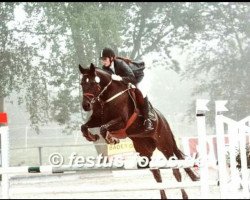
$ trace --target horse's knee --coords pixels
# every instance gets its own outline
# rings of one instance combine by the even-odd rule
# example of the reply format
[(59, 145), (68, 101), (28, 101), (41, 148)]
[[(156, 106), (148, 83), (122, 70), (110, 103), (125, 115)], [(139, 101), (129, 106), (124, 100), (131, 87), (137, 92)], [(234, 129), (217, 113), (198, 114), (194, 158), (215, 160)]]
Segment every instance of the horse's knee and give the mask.
[(88, 131), (88, 127), (86, 125), (82, 125), (81, 127), (81, 131), (83, 136), (84, 137), (88, 138), (89, 134)]
[(81, 127), (81, 131), (83, 136), (84, 137), (88, 139), (88, 135), (89, 135), (87, 126), (86, 125), (82, 125)]
[(81, 128), (82, 133), (83, 137), (84, 137), (89, 141), (97, 141), (99, 138), (99, 136), (95, 134), (96, 135), (91, 134), (88, 130), (88, 126), (84, 125), (82, 125)]
[(82, 133), (87, 132), (87, 126), (83, 124), (81, 127), (81, 131)]

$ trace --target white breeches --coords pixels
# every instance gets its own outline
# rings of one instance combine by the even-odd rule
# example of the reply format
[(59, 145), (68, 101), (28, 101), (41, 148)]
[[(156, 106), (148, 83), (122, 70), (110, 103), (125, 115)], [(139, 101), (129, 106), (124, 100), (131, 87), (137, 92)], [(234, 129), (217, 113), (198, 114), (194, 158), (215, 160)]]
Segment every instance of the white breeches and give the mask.
[(140, 82), (136, 85), (137, 87), (141, 92), (143, 96), (144, 99), (147, 95), (149, 87), (147, 83), (149, 82), (146, 80), (146, 76), (144, 76), (142, 80), (140, 81), (142, 82)]

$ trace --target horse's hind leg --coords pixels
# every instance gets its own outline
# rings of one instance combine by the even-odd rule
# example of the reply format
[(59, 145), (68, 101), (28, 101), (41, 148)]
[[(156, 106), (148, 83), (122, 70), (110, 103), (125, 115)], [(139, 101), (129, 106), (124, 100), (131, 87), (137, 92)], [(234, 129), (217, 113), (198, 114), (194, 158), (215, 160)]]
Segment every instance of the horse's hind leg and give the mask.
[[(184, 168), (184, 169), (191, 179), (192, 181), (196, 181), (200, 180), (199, 176), (194, 172), (193, 171), (191, 168)], [(185, 159), (184, 156), (185, 156), (179, 149), (175, 144), (174, 151), (174, 153), (178, 159), (183, 160), (181, 159)]]
[[(158, 169), (151, 169), (153, 170), (149, 170), (153, 173), (153, 175), (156, 181), (161, 183), (162, 182), (162, 178), (160, 172), (160, 170)], [(167, 199), (166, 195), (164, 190), (160, 190), (161, 199)]]
[[(178, 182), (181, 182), (181, 178), (182, 180), (181, 175), (181, 174), (179, 169), (172, 169), (173, 171), (173, 173), (175, 177)], [(185, 190), (183, 189), (181, 189), (182, 197), (184, 199), (188, 199), (188, 196)]]
[[(173, 170), (173, 174), (175, 178), (178, 182), (181, 182), (182, 180), (181, 174), (179, 170), (180, 169), (171, 169)], [(170, 153), (169, 152), (171, 151), (164, 150), (160, 151), (162, 152), (167, 159), (168, 159), (172, 156), (174, 156)], [(183, 189), (181, 189), (182, 197), (184, 199), (188, 199), (188, 196), (185, 190)]]
[[(156, 147), (155, 146), (154, 141), (151, 140), (153, 139), (147, 138), (131, 138), (131, 139), (133, 142), (134, 147), (136, 151), (140, 153), (140, 156), (144, 156), (147, 157), (151, 162), (151, 157)], [(159, 169), (151, 169), (153, 170), (149, 170), (152, 172), (155, 179), (158, 183), (162, 182), (162, 178)], [(166, 194), (164, 190), (160, 190), (160, 193), (161, 199), (167, 199)], [(139, 166), (138, 166), (138, 168), (143, 168)], [(148, 166), (144, 167), (146, 168), (150, 167)]]

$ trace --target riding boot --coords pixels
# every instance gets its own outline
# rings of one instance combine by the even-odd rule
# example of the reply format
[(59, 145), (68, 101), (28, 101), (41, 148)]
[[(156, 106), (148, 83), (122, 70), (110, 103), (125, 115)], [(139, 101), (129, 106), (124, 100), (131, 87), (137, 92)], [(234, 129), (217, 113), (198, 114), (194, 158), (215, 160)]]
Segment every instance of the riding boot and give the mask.
[(149, 117), (149, 104), (148, 99), (146, 96), (144, 99), (144, 105), (142, 110), (144, 111), (142, 113), (144, 118), (144, 122), (143, 124), (146, 132), (152, 131), (154, 129), (153, 124)]

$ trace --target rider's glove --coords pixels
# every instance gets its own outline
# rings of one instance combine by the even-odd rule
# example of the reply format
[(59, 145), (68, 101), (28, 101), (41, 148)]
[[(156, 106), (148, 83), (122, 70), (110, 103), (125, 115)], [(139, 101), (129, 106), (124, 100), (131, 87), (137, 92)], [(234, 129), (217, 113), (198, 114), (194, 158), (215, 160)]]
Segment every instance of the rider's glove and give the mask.
[(122, 81), (122, 77), (118, 75), (114, 74), (111, 75), (112, 80), (118, 81)]
[(136, 86), (131, 83), (128, 83), (131, 88), (136, 88)]

